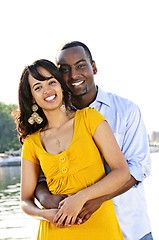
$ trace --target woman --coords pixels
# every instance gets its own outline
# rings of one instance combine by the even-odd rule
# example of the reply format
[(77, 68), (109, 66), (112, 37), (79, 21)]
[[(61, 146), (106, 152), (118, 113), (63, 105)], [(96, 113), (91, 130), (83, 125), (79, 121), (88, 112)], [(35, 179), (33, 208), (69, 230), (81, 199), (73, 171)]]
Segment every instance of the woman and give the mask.
[[(129, 170), (126, 162), (118, 146), (111, 130), (108, 124), (102, 115), (94, 109), (88, 108), (75, 111), (71, 109), (68, 92), (55, 65), (49, 61), (45, 60), (38, 60), (31, 65), (25, 68), (22, 74), (19, 87), (19, 104), (20, 114), (18, 120), (18, 130), (20, 141), (23, 145), (22, 162), (21, 193), (21, 205), (24, 212), (41, 220), (38, 235), (38, 239), (88, 239), (123, 239), (116, 217), (112, 200), (105, 202), (100, 208), (86, 223), (79, 225), (75, 224), (78, 215), (85, 202), (89, 200), (115, 191), (129, 179)], [(46, 177), (49, 190), (54, 194), (65, 194), (69, 196), (59, 203), (59, 209), (41, 209), (36, 206), (34, 202), (34, 192), (40, 172), (40, 166)], [(106, 159), (112, 171), (106, 177), (103, 163), (102, 156)]]

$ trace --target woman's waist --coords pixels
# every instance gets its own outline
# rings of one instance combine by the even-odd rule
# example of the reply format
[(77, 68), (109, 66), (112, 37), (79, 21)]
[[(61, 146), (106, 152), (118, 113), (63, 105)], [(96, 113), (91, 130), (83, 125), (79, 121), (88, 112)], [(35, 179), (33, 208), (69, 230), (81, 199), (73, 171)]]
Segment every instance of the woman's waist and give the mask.
[(81, 173), (72, 174), (66, 175), (68, 176), (63, 176), (55, 177), (47, 179), (47, 182), (49, 189), (52, 193), (53, 194), (65, 194), (70, 195), (74, 194), (79, 191), (90, 186), (94, 184), (100, 180), (105, 176), (105, 172), (102, 171), (99, 175), (99, 173), (92, 173), (87, 174), (86, 170), (85, 173), (79, 174)]

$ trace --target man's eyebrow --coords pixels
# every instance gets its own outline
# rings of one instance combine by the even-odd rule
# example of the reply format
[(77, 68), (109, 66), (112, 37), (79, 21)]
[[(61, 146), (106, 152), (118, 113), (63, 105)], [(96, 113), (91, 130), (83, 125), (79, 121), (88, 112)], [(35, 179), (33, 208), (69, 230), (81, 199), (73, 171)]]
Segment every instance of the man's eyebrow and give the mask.
[(81, 59), (78, 61), (73, 65), (79, 64), (81, 62), (86, 62), (86, 60), (85, 59)]
[[(79, 60), (72, 65), (76, 65), (80, 63), (81, 62), (86, 62), (86, 60), (85, 59), (81, 59)], [(65, 63), (59, 63), (60, 67), (65, 66), (69, 66), (69, 64)]]

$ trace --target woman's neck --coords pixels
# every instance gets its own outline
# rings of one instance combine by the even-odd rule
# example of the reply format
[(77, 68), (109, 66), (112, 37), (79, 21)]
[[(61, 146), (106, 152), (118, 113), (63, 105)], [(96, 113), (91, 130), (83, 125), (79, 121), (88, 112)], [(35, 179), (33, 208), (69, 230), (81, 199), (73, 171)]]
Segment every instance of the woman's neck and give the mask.
[(59, 109), (52, 111), (44, 111), (46, 117), (48, 121), (48, 124), (44, 130), (54, 128), (59, 128), (64, 124), (71, 118), (74, 117), (74, 113), (73, 111), (69, 111), (68, 113), (63, 112)]

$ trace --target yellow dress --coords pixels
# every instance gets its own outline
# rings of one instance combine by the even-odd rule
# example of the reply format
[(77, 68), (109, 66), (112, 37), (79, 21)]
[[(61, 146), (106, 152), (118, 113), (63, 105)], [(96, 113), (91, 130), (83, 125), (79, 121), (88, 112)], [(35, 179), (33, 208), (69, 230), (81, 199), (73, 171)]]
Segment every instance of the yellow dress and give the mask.
[[(102, 158), (94, 142), (92, 137), (99, 123), (105, 120), (101, 114), (94, 109), (88, 108), (76, 111), (74, 123), (74, 132), (72, 140), (68, 148), (63, 152), (59, 154), (50, 154), (45, 151), (40, 140), (40, 130), (26, 138), (24, 142), (22, 158), (26, 159), (40, 165), (45, 175), (49, 189), (54, 194), (64, 194), (71, 195), (95, 183), (105, 176), (105, 172)], [(37, 240), (65, 240), (69, 239), (82, 240), (117, 240), (124, 239), (121, 232), (116, 216), (112, 199), (103, 203), (101, 207), (92, 215), (88, 221), (80, 225), (74, 225), (68, 228), (57, 228), (52, 224), (44, 220), (40, 221), (38, 236)]]

